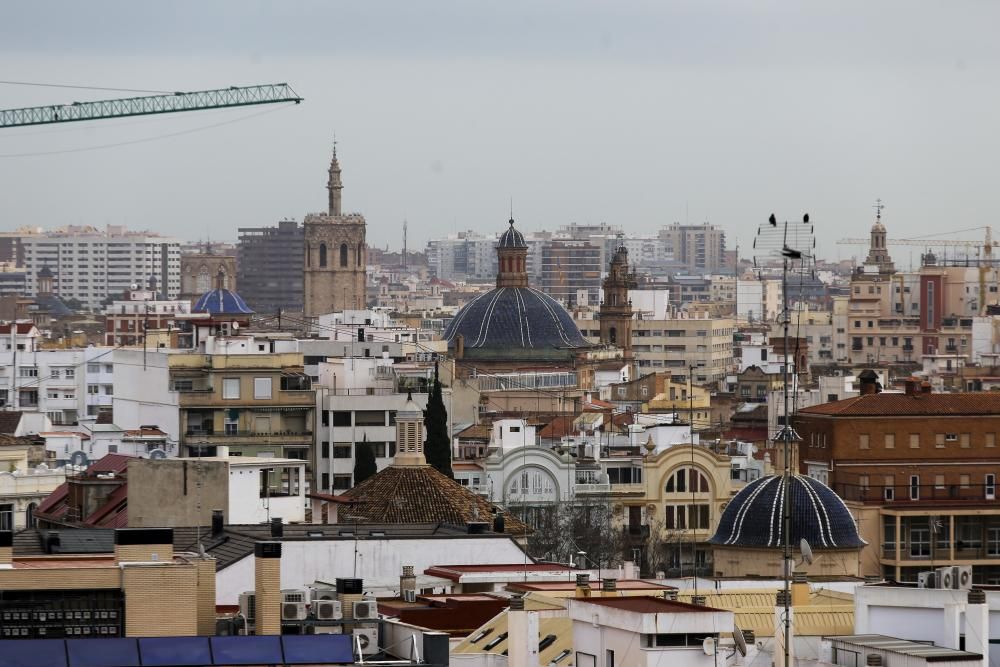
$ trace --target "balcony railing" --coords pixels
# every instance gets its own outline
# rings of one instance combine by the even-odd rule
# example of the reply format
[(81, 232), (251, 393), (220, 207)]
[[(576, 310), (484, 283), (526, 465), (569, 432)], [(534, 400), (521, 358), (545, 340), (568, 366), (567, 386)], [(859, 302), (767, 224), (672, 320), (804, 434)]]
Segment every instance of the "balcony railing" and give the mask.
[(845, 500), (864, 502), (901, 504), (921, 502), (972, 502), (992, 505), (998, 502), (996, 485), (972, 484), (966, 486), (954, 484), (939, 486), (933, 484), (919, 485), (907, 485), (903, 484), (891, 487), (872, 485), (866, 487), (854, 484), (834, 484), (834, 491)]
[(606, 494), (611, 492), (612, 485), (608, 483), (576, 483), (574, 486), (574, 491), (577, 495), (586, 494)]

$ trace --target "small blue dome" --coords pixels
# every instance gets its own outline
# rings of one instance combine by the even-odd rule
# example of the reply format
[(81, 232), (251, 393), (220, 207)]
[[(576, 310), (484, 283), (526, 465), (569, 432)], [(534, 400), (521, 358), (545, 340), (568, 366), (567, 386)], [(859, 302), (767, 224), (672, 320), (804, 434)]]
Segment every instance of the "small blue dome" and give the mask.
[[(791, 478), (790, 508), (791, 512), (791, 544), (797, 548), (803, 537), (813, 549), (855, 549), (867, 544), (859, 536), (855, 520), (841, 498), (823, 483), (806, 476), (796, 475)], [(777, 548), (782, 546), (782, 509), (784, 482), (782, 476), (771, 475), (757, 480), (744, 487), (728, 504), (722, 515), (716, 532), (708, 543), (726, 547)]]
[(478, 296), (459, 311), (443, 335), (452, 351), (459, 333), (464, 336), (464, 357), (472, 359), (511, 360), (551, 360), (572, 358), (574, 348), (590, 347), (590, 343), (583, 337), (572, 318), (559, 302), (541, 291), (527, 287), (500, 287)]
[(498, 242), (497, 247), (502, 248), (526, 248), (527, 246), (523, 234), (514, 228), (514, 221), (512, 217), (509, 221), (509, 228), (500, 235)]
[(208, 313), (212, 315), (249, 315), (255, 313), (248, 306), (240, 295), (230, 290), (222, 288), (216, 288), (202, 295), (194, 305), (192, 312), (199, 313)]

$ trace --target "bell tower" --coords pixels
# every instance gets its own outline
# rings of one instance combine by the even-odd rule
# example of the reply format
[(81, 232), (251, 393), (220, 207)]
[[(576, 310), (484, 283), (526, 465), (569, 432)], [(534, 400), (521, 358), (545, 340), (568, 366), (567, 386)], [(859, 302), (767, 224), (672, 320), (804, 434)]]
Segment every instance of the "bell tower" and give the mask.
[(361, 310), (367, 307), (367, 264), (366, 222), (364, 216), (358, 213), (342, 214), (342, 173), (337, 154), (335, 141), (328, 173), (328, 212), (306, 215), (304, 222), (304, 313), (307, 318), (347, 310)]
[(622, 349), (626, 360), (632, 361), (632, 324), (633, 310), (628, 291), (638, 286), (634, 274), (629, 272), (628, 251), (624, 244), (623, 237), (619, 233), (618, 246), (610, 263), (609, 273), (602, 283), (603, 291), (603, 301), (599, 309), (600, 331), (600, 340), (602, 344), (616, 346)]

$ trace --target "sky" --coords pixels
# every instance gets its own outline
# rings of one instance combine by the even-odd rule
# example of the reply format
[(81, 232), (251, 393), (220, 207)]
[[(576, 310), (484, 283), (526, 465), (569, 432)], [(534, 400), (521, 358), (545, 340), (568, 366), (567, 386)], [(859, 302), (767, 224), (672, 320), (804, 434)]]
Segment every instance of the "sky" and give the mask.
[[(864, 253), (864, 248), (835, 245), (843, 237), (867, 237), (879, 197), (890, 238), (950, 233), (952, 238), (980, 239), (997, 212), (1000, 41), (995, 39), (1000, 3), (916, 1), (755, 2), (538, 0), (301, 1), (41, 2), (6, 4), (0, 27), (0, 80), (170, 91), (288, 82), (304, 103), (0, 130), (0, 232), (26, 225), (122, 224), (191, 240), (235, 240), (237, 227), (260, 226), (326, 209), (326, 175), (334, 134), (343, 171), (345, 209), (366, 215), (370, 246), (400, 248), (405, 218), (411, 249), (458, 230), (502, 231), (511, 209), (524, 232), (604, 221), (644, 235), (672, 222), (713, 223), (727, 230), (728, 245), (749, 256), (756, 229), (773, 211), (779, 219), (798, 219), (807, 211), (816, 225), (819, 256), (838, 260)], [(0, 84), (0, 109), (127, 96), (131, 93)]]

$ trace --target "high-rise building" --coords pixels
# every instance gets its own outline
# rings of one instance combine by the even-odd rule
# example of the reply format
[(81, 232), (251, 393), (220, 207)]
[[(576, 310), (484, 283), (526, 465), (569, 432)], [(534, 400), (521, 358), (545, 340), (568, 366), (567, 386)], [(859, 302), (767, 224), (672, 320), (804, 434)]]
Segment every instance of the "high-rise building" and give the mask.
[(61, 230), (44, 234), (23, 236), (21, 240), (24, 250), (24, 261), (27, 274), (27, 291), (29, 296), (38, 296), (38, 273), (46, 266), (52, 272), (52, 292), (65, 300), (79, 300), (86, 308), (99, 309), (103, 300), (123, 294), (137, 285), (150, 288), (169, 299), (177, 298), (180, 291), (180, 248), (177, 240), (143, 232), (130, 232), (120, 227), (110, 227), (104, 232), (88, 227)]
[(303, 268), (304, 228), (294, 220), (281, 220), (277, 226), (250, 228), (240, 228), (237, 250), (238, 263), (237, 278), (241, 295), (257, 313), (275, 313), (280, 309), (300, 312), (303, 307)]
[(665, 252), (672, 255), (674, 260), (693, 273), (718, 273), (726, 269), (725, 240), (725, 231), (707, 222), (699, 225), (684, 225), (674, 223), (661, 229), (658, 236), (665, 242)]
[(554, 240), (542, 246), (542, 285), (546, 293), (568, 305), (580, 305), (580, 292), (586, 292), (588, 303), (598, 303), (602, 272), (602, 249), (585, 241)]
[(305, 234), (304, 263), (304, 313), (308, 317), (351, 309), (363, 309), (367, 303), (367, 270), (366, 221), (360, 213), (343, 214), (341, 170), (334, 147), (329, 173), (328, 188), (328, 213), (308, 214), (304, 221)]

